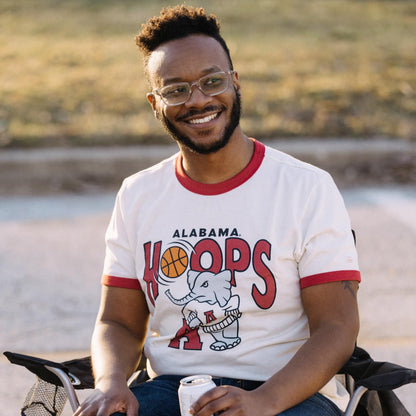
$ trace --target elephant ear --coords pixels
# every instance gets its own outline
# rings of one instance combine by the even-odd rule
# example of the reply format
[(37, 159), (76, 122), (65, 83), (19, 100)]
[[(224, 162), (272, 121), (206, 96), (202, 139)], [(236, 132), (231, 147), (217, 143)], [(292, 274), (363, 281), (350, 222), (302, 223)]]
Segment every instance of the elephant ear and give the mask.
[(225, 270), (214, 277), (214, 279), (221, 279), (216, 281), (215, 288), (216, 286), (215, 295), (216, 299), (218, 303), (221, 307), (225, 306), (229, 300), (231, 296), (231, 270)]
[(194, 270), (190, 270), (188, 271), (187, 280), (188, 286), (191, 291), (192, 291), (195, 286), (195, 283), (196, 279), (200, 273), (201, 272), (192, 271)]

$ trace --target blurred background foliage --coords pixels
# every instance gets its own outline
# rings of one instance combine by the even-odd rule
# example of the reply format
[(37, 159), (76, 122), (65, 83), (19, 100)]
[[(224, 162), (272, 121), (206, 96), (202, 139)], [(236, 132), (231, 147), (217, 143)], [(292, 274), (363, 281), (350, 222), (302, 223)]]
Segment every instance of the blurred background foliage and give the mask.
[[(186, 1), (186, 5), (201, 6), (220, 17), (223, 34), (230, 47), (235, 67), (239, 72), (243, 90), (243, 127), (246, 133), (258, 138), (296, 137), (383, 137), (416, 141), (416, 1), (302, 0), (203, 0)], [(173, 2), (150, 0), (0, 0), (0, 147), (69, 146), (148, 143), (163, 143), (168, 141), (166, 134), (154, 118), (145, 97), (148, 88), (143, 75), (141, 58), (134, 42), (134, 36), (144, 21)]]

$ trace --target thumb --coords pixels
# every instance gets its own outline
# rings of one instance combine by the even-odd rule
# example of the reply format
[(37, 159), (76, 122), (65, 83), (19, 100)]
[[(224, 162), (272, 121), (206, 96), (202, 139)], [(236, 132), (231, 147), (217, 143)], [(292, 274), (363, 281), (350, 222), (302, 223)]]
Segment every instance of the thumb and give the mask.
[(126, 416), (138, 416), (139, 412), (139, 404), (136, 398), (127, 404), (126, 409)]

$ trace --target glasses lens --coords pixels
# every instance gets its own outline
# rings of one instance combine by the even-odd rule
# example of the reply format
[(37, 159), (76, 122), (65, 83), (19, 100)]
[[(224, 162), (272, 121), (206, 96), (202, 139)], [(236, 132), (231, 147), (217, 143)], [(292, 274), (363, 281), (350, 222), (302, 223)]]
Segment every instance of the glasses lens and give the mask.
[(191, 85), (185, 82), (181, 83), (173, 84), (164, 87), (160, 90), (160, 94), (164, 102), (168, 105), (177, 105), (185, 103), (189, 99), (192, 86), (197, 84), (203, 93), (209, 96), (217, 95), (225, 91), (228, 87), (228, 74), (224, 72), (217, 72), (219, 73), (210, 74), (199, 79), (199, 81)]
[(188, 83), (180, 83), (176, 84), (172, 84), (161, 89), (160, 93), (164, 101), (169, 105), (173, 105), (185, 102), (189, 96), (190, 87)]
[(201, 78), (199, 82), (201, 90), (206, 94), (210, 96), (219, 94), (225, 91), (228, 87), (228, 75), (223, 72), (211, 74)]

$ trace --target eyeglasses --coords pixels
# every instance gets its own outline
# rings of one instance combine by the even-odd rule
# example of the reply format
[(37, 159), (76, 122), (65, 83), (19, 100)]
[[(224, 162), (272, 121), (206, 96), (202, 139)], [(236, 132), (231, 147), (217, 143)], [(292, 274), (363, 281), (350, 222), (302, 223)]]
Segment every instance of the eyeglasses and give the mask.
[(176, 106), (185, 103), (191, 97), (192, 89), (196, 85), (206, 96), (214, 96), (222, 93), (228, 89), (229, 85), (230, 75), (236, 73), (236, 71), (223, 71), (210, 74), (202, 77), (198, 80), (192, 83), (184, 82), (171, 84), (159, 89), (154, 89), (151, 93), (159, 95), (165, 104), (169, 106)]

